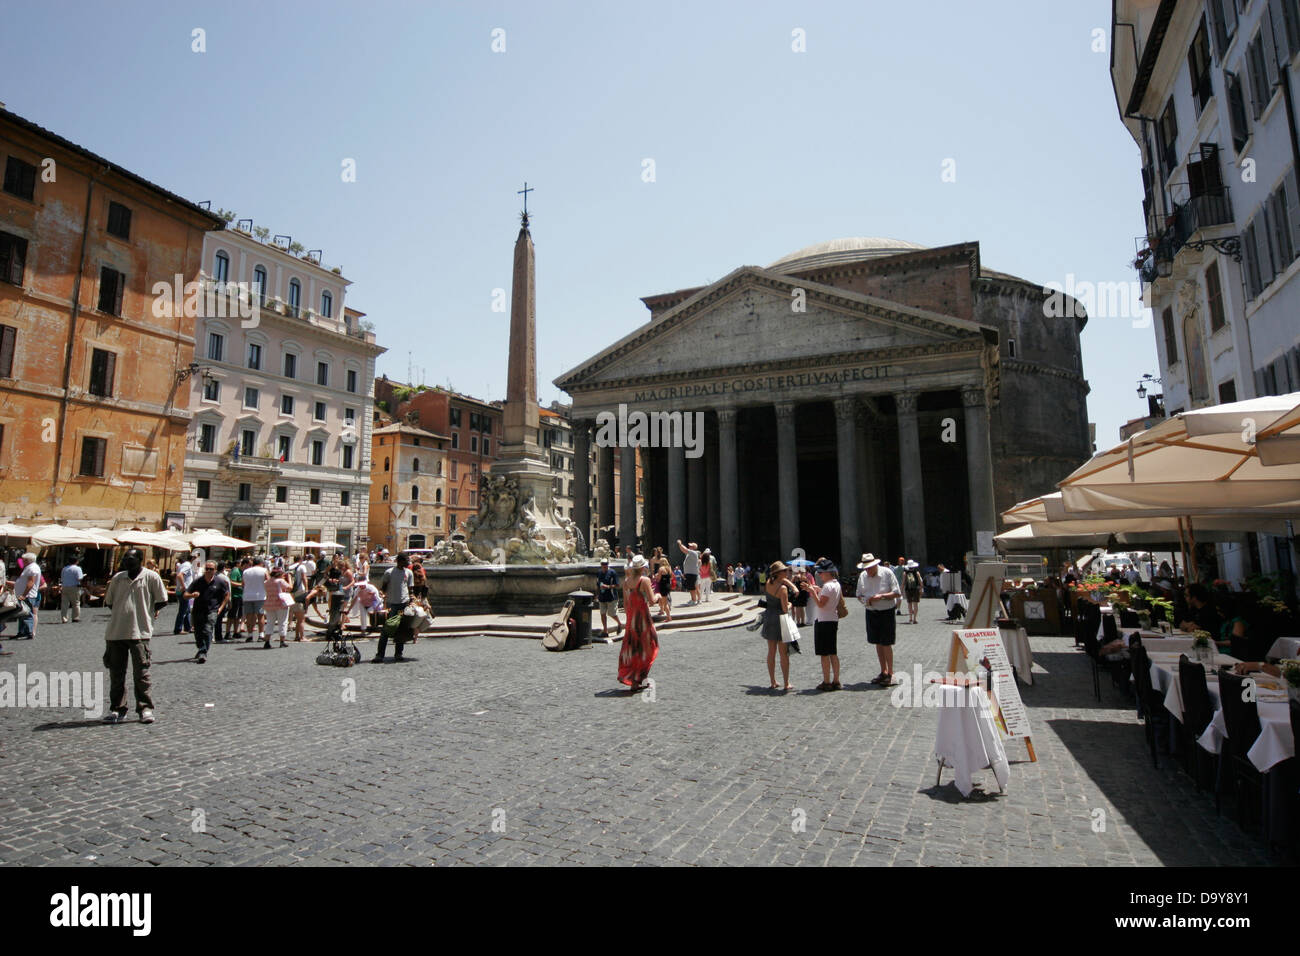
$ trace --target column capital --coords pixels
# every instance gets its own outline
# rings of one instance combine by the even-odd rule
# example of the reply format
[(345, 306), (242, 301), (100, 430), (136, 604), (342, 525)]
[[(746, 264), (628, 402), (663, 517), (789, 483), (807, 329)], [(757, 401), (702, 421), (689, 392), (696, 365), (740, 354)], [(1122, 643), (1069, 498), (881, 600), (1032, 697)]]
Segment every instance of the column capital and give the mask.
[(735, 425), (738, 417), (738, 410), (734, 408), (723, 408), (715, 410), (719, 425), (731, 427)]
[(986, 395), (984, 386), (981, 384), (969, 384), (961, 386), (961, 395), (963, 407), (967, 408), (978, 407), (983, 407), (986, 403)]
[(791, 402), (774, 403), (774, 408), (778, 424), (793, 424), (796, 407), (795, 403)]
[(896, 393), (894, 397), (898, 414), (915, 414), (917, 410), (919, 395), (920, 393), (916, 391), (905, 391)]
[(833, 404), (837, 422), (852, 424), (857, 422), (859, 414), (859, 405), (854, 397), (843, 397), (834, 400)]

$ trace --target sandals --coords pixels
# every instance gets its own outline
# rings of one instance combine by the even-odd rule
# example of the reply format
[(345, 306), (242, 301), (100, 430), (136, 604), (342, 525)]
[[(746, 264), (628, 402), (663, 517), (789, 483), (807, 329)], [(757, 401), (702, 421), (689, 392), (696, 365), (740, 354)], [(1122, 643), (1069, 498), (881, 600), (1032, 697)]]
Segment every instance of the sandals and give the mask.
[(837, 680), (832, 682), (829, 689), (835, 691), (842, 690), (842, 685), (840, 681)]

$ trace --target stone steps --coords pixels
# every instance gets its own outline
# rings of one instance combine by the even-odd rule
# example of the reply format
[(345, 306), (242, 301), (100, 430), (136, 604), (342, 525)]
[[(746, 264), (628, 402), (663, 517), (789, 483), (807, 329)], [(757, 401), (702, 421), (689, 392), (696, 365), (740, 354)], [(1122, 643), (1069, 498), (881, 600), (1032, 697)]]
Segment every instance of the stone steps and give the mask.
[[(673, 595), (673, 620), (665, 622), (661, 619), (654, 622), (657, 633), (675, 633), (735, 627), (751, 623), (761, 612), (754, 597), (732, 593), (715, 593), (710, 602), (693, 607), (685, 607), (687, 596), (676, 591)], [(491, 636), (540, 639), (555, 619), (553, 615), (467, 615), (437, 617), (432, 628), (421, 633), (420, 638), (475, 636)], [(374, 631), (364, 635), (349, 629), (348, 638), (355, 640), (375, 638), (378, 634)], [(593, 609), (593, 634), (599, 633), (600, 623), (599, 610)], [(319, 639), (323, 624), (309, 616), (308, 621), (316, 631), (315, 638)], [(607, 642), (613, 642), (622, 638), (611, 636)]]

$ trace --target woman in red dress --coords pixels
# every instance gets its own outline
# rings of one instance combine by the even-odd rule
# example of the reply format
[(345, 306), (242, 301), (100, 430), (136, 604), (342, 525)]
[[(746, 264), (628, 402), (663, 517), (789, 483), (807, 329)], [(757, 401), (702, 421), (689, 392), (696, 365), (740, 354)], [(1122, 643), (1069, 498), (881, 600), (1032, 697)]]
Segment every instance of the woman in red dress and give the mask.
[(619, 658), (618, 681), (629, 686), (631, 693), (644, 689), (646, 678), (660, 650), (648, 607), (654, 599), (647, 570), (648, 564), (643, 555), (637, 555), (628, 563), (624, 586), (624, 600), (627, 622)]

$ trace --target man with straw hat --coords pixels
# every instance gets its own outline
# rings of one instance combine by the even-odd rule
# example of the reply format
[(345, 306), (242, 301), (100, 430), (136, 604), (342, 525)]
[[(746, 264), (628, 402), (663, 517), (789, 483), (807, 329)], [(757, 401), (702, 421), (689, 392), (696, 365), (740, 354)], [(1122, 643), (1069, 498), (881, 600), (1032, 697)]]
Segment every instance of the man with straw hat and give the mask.
[(857, 585), (857, 597), (866, 609), (866, 629), (869, 643), (875, 645), (882, 672), (871, 682), (883, 686), (893, 686), (893, 649), (896, 631), (895, 610), (902, 593), (891, 569), (881, 566), (881, 561), (872, 554), (863, 554), (858, 567), (861, 571)]

